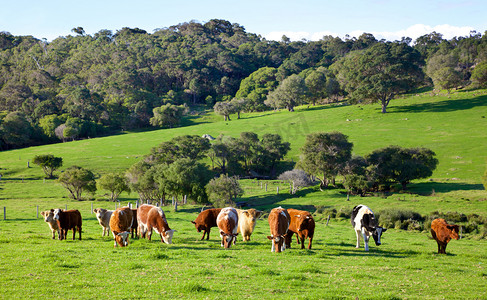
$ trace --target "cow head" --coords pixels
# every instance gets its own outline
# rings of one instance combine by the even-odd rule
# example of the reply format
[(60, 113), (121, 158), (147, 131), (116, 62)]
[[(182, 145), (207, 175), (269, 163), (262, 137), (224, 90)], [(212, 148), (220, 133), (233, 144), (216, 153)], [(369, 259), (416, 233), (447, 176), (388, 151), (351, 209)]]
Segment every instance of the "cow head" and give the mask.
[(51, 209), (51, 211), (53, 214), (53, 219), (58, 221), (60, 217), (60, 213), (63, 211), (60, 209)]
[(98, 220), (99, 219), (108, 211), (106, 209), (100, 208), (95, 208), (93, 211), (95, 214)]
[(374, 238), (375, 243), (377, 246), (381, 245), (381, 240), (380, 240), (382, 233), (386, 231), (388, 229), (379, 226), (375, 228), (372, 234), (373, 240)]
[(123, 231), (125, 232), (121, 232), (116, 235), (115, 238), (116, 244), (115, 242), (115, 246), (116, 248), (117, 244), (121, 247), (129, 246), (128, 245), (128, 237), (130, 233), (127, 231)]
[(450, 237), (457, 240), (459, 239), (459, 226), (457, 225), (449, 225), (448, 223), (447, 227), (450, 231)]
[(42, 211), (41, 214), (44, 218), (44, 221), (50, 223), (55, 222), (54, 218), (53, 220), (54, 214), (52, 210), (50, 211)]
[(272, 241), (272, 245), (271, 252), (275, 252), (278, 253), (285, 250), (285, 242), (284, 244), (285, 239), (283, 235), (279, 236), (267, 236), (268, 239)]
[(173, 243), (172, 242), (173, 235), (175, 231), (176, 230), (170, 230), (164, 231), (162, 234), (162, 238), (164, 242), (164, 243), (169, 244)]
[(314, 218), (310, 215), (298, 215), (294, 216), (298, 219), (298, 223), (297, 221), (298, 226), (297, 230), (299, 231), (304, 230), (309, 228), (309, 225), (308, 225), (313, 219)]
[(222, 239), (222, 246), (225, 248), (230, 248), (232, 243), (233, 242), (235, 241), (238, 234), (227, 234), (222, 231), (220, 231), (220, 235)]

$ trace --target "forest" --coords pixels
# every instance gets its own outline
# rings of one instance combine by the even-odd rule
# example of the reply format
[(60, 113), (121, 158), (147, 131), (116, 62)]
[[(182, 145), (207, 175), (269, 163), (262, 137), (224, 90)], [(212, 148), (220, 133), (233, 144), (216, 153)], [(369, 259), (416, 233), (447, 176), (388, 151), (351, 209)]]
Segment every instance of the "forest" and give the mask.
[(469, 36), (445, 40), (440, 33), (433, 32), (413, 40), (405, 36), (399, 41), (377, 40), (372, 34), (364, 33), (357, 38), (324, 36), (320, 41), (292, 41), (284, 35), (280, 41), (270, 41), (256, 34), (247, 32), (243, 26), (224, 20), (215, 19), (204, 23), (193, 21), (154, 30), (153, 34), (138, 28), (123, 28), (114, 32), (104, 29), (92, 35), (86, 34), (82, 27), (72, 28), (73, 35), (57, 38), (50, 42), (30, 36), (14, 36), (7, 32), (0, 32), (0, 150), (93, 137), (128, 130), (179, 126), (183, 114), (193, 114), (205, 109), (213, 109), (227, 119), (231, 113), (277, 109), (293, 110), (295, 105), (340, 101), (351, 103), (379, 103), (386, 114), (389, 102), (399, 95), (426, 86), (448, 94), (453, 89), (484, 87), (487, 82), (487, 36), (473, 31)]

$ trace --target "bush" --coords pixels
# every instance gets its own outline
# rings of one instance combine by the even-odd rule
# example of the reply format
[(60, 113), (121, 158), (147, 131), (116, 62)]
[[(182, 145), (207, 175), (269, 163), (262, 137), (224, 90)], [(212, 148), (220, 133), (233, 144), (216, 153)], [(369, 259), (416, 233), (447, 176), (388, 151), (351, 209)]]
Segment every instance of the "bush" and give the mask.
[(351, 217), (352, 209), (342, 207), (340, 208), (339, 208), (336, 214), (336, 218), (346, 218), (350, 219)]
[(422, 230), (423, 226), (420, 224), (426, 219), (419, 214), (419, 213), (408, 210), (394, 209), (388, 209), (382, 211), (375, 215), (379, 221), (379, 225), (386, 228), (407, 229)]
[(436, 211), (435, 211), (431, 213), (429, 217), (431, 221), (437, 218), (443, 218), (448, 223), (453, 222), (451, 223), (466, 222), (469, 220), (465, 214), (456, 212), (448, 212), (444, 213)]

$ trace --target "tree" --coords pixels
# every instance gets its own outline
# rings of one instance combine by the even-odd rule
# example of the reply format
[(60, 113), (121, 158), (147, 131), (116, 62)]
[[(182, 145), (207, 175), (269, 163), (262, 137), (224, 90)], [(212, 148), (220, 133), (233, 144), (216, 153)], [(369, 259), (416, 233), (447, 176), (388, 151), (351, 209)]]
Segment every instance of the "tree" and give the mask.
[(476, 84), (481, 87), (485, 87), (487, 84), (487, 61), (484, 61), (475, 66), (474, 70), (472, 72), (471, 80)]
[(149, 200), (156, 200), (161, 198), (158, 189), (154, 180), (153, 173), (149, 171), (152, 167), (150, 164), (142, 160), (138, 162), (133, 165), (126, 171), (126, 175), (130, 189), (131, 190), (136, 192), (139, 194), (139, 198), (144, 201)]
[(234, 200), (238, 197), (242, 196), (244, 192), (240, 185), (237, 177), (233, 176), (229, 176), (226, 174), (221, 174), (220, 177), (214, 178), (210, 180), (206, 186), (206, 190), (209, 200), (214, 206), (221, 207), (230, 205), (234, 205)]
[(459, 86), (462, 82), (462, 75), (458, 69), (458, 56), (451, 53), (445, 54), (441, 54), (440, 50), (428, 59), (426, 66), (426, 73), (432, 80), (435, 88), (440, 89), (446, 89), (450, 93), (451, 89)]
[(316, 70), (313, 70), (306, 75), (305, 79), (305, 83), (307, 88), (309, 92), (309, 96), (313, 105), (315, 105), (316, 101), (327, 97), (327, 83), (326, 70), (324, 67), (320, 67)]
[(300, 75), (293, 74), (282, 81), (280, 85), (273, 91), (271, 91), (264, 102), (268, 106), (278, 109), (279, 108), (286, 108), (290, 111), (294, 111), (294, 107), (303, 103), (305, 98), (307, 94), (307, 90), (304, 79)]
[(55, 115), (46, 115), (39, 120), (39, 126), (47, 137), (51, 138), (55, 138), (57, 136), (56, 135), (55, 131), (57, 127), (63, 123), (63, 122), (59, 116)]
[(99, 189), (106, 190), (110, 192), (110, 196), (109, 197), (110, 201), (116, 201), (119, 195), (123, 192), (130, 192), (130, 189), (127, 183), (126, 177), (120, 174), (113, 173), (109, 173), (101, 176), (97, 181), (97, 185)]
[(321, 181), (320, 188), (326, 188), (330, 182), (334, 181), (335, 177), (351, 157), (353, 143), (349, 142), (347, 136), (339, 132), (333, 132), (329, 133), (313, 133), (306, 136), (306, 141), (304, 145), (301, 149), (301, 158), (298, 164), (298, 167), (308, 173), (315, 176)]
[(384, 43), (380, 42), (362, 51), (353, 51), (332, 66), (337, 74), (337, 78), (353, 102), (363, 101), (380, 102), (383, 114), (387, 112), (387, 107), (392, 99), (399, 94), (406, 92), (416, 87), (422, 82), (423, 74), (420, 68), (423, 62), (419, 53), (409, 46), (403, 43)]
[(71, 197), (76, 200), (80, 201), (83, 191), (86, 191), (92, 193), (96, 192), (96, 183), (94, 174), (91, 171), (78, 166), (72, 166), (67, 169), (59, 176), (58, 180), (69, 192)]
[(167, 127), (171, 128), (180, 124), (183, 115), (186, 109), (183, 105), (178, 106), (168, 103), (162, 106), (154, 108), (153, 111), (154, 116), (150, 119), (150, 123), (152, 126)]
[(411, 180), (425, 178), (431, 176), (439, 161), (435, 158), (435, 154), (432, 150), (425, 148), (402, 148), (398, 146), (389, 146), (381, 149), (375, 150), (370, 154), (365, 157), (369, 166), (368, 170), (377, 185), (380, 184), (400, 183), (404, 190)]
[(31, 141), (31, 137), (33, 133), (33, 129), (31, 125), (23, 113), (19, 112), (11, 112), (3, 119), (3, 123), (1, 125), (1, 130), (3, 134), (3, 139), (5, 143), (11, 147), (23, 147), (29, 145)]
[(188, 158), (194, 160), (198, 160), (204, 157), (211, 146), (208, 139), (195, 135), (186, 135), (182, 136), (178, 136), (169, 141), (162, 143), (156, 147), (152, 148), (147, 160), (152, 163), (163, 163), (170, 164), (180, 158)]
[(264, 134), (261, 139), (259, 143), (259, 152), (256, 157), (255, 166), (260, 172), (269, 174), (271, 177), (275, 177), (277, 163), (289, 152), (290, 148), (290, 142), (283, 142), (281, 136), (277, 134)]
[(58, 169), (63, 165), (63, 161), (61, 157), (55, 157), (55, 156), (51, 154), (46, 154), (48, 155), (37, 155), (33, 158), (32, 162), (35, 164), (40, 166), (43, 170), (46, 178), (53, 178), (53, 172)]
[(235, 108), (232, 102), (216, 102), (213, 108), (216, 114), (222, 115), (224, 117), (224, 121), (230, 121), (230, 114), (235, 113)]
[(268, 93), (276, 88), (279, 84), (276, 78), (277, 72), (277, 68), (267, 67), (263, 67), (252, 73), (248, 77), (243, 79), (240, 84), (240, 87), (236, 94), (236, 98), (243, 98), (248, 99), (248, 104), (249, 110), (254, 111), (261, 111), (267, 108), (264, 102), (266, 98)]
[(292, 185), (291, 194), (295, 194), (298, 189), (304, 187), (310, 186), (313, 185), (313, 182), (308, 174), (302, 170), (298, 169), (292, 169), (294, 170), (286, 171), (280, 175), (279, 175), (278, 179), (283, 181), (287, 181), (291, 183)]

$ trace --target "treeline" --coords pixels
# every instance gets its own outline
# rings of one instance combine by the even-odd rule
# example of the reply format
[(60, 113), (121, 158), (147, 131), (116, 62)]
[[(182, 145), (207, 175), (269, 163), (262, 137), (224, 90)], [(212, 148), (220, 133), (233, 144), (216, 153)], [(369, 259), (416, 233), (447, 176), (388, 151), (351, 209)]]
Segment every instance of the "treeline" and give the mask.
[[(0, 130), (1, 150), (69, 139), (92, 137), (112, 131), (154, 126), (169, 127), (178, 125), (182, 115), (196, 105), (212, 107), (217, 103), (229, 103), (235, 98), (231, 107), (221, 107), (231, 111), (256, 111), (282, 107), (292, 110), (293, 106), (306, 102), (315, 103), (323, 99), (334, 100), (345, 96), (356, 101), (379, 101), (387, 103), (397, 94), (425, 84), (433, 84), (438, 88), (449, 89), (472, 84), (484, 84), (487, 80), (487, 38), (473, 31), (470, 36), (444, 40), (440, 34), (432, 32), (413, 41), (408, 38), (393, 42), (379, 41), (373, 35), (365, 33), (357, 38), (344, 38), (325, 36), (320, 41), (302, 41), (292, 42), (284, 36), (281, 41), (269, 41), (255, 34), (246, 32), (240, 24), (215, 19), (206, 23), (190, 22), (155, 30), (152, 34), (137, 28), (123, 28), (115, 33), (109, 30), (102, 30), (93, 35), (87, 35), (81, 27), (73, 29), (74, 36), (60, 37), (50, 42), (29, 36), (14, 36), (6, 32), (0, 32)], [(401, 79), (385, 99), (376, 99), (376, 95), (360, 93), (368, 88), (358, 83), (374, 85), (354, 72), (350, 66), (364, 67), (359, 71), (363, 74), (376, 67), (367, 65), (366, 57), (375, 57), (381, 61), (391, 63), (385, 68), (412, 75)], [(377, 78), (389, 85), (395, 74)], [(286, 96), (289, 89), (294, 89), (300, 96)], [(393, 63), (400, 62), (400, 69)]]

